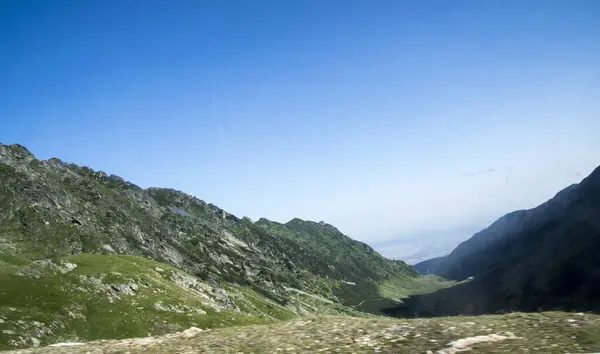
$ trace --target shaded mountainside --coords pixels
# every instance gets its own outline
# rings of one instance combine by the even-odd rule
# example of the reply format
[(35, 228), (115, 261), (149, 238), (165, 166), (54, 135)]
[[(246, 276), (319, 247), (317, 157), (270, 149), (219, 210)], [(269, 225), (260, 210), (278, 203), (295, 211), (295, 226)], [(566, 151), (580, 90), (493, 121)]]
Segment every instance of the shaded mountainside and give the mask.
[(565, 217), (567, 210), (573, 206), (574, 199), (581, 193), (586, 193), (578, 190), (578, 185), (571, 185), (558, 193), (555, 197), (535, 208), (528, 210), (521, 210), (512, 212), (502, 217), (483, 230), (473, 235), (469, 240), (465, 241), (455, 248), (443, 261), (436, 273), (449, 279), (462, 280), (470, 276), (478, 275), (480, 271), (502, 260), (502, 254), (497, 252), (497, 246), (506, 243), (535, 231), (552, 220), (560, 220)]
[[(170, 276), (160, 282), (152, 269), (170, 266), (199, 283), (204, 290), (188, 296), (229, 298), (231, 306), (218, 310), (243, 314), (225, 322), (205, 320), (205, 327), (281, 319), (313, 313), (346, 314), (361, 311), (377, 312), (380, 307), (389, 306), (402, 297), (451, 285), (433, 278), (423, 278), (403, 262), (386, 259), (365, 244), (351, 239), (330, 225), (296, 219), (284, 224), (262, 219), (255, 223), (247, 218), (239, 218), (211, 204), (176, 190), (157, 188), (143, 189), (116, 176), (52, 159), (40, 162), (22, 145), (0, 145), (0, 275), (4, 279), (0, 284), (0, 346), (26, 346), (40, 341), (48, 343), (64, 338), (75, 339), (107, 338), (144, 335), (143, 330), (156, 334), (186, 326), (202, 312), (201, 316), (221, 318), (205, 306), (198, 305), (199, 313), (174, 303), (172, 307), (160, 305), (160, 296), (145, 304), (133, 290), (133, 301), (126, 302), (129, 282), (141, 290), (144, 276), (154, 277), (158, 285), (152, 288), (152, 294), (167, 294), (173, 285)], [(138, 331), (104, 332), (92, 323), (104, 323), (114, 317), (108, 311), (134, 311), (137, 307), (154, 309), (149, 316), (129, 324)], [(75, 314), (91, 324), (90, 331), (61, 326), (70, 308), (78, 308)], [(140, 274), (129, 274), (127, 269), (138, 269), (139, 265), (129, 267), (123, 255), (139, 256), (139, 262), (160, 262), (166, 265), (147, 265)], [(156, 308), (164, 308), (174, 322), (164, 326), (139, 326), (140, 321), (169, 322), (169, 318), (161, 319)], [(102, 290), (98, 305), (86, 294), (86, 281)], [(61, 272), (62, 262), (76, 266), (73, 271)], [(51, 271), (27, 271), (44, 263)], [(112, 261), (123, 265), (123, 270), (107, 268)], [(79, 272), (87, 272), (94, 280), (82, 280)], [(37, 322), (50, 331), (34, 331)], [(55, 294), (65, 289), (64, 298)], [(31, 305), (40, 299), (43, 305)], [(191, 320), (181, 322), (184, 315)]]
[[(578, 184), (570, 186), (545, 203), (531, 210), (518, 211), (508, 214), (460, 245), (449, 256), (433, 261), (435, 273), (451, 279), (460, 280), (473, 276), (474, 280), (429, 295), (417, 296), (406, 302), (402, 307), (390, 311), (397, 314), (439, 314), (476, 313), (515, 310), (531, 311), (542, 309), (575, 309), (600, 311), (600, 258), (596, 252), (600, 247), (600, 167)], [(426, 262), (418, 267), (427, 267)]]
[(423, 275), (435, 274), (439, 274), (440, 268), (445, 262), (449, 256), (442, 256), (423, 261), (418, 263), (412, 266), (416, 271)]

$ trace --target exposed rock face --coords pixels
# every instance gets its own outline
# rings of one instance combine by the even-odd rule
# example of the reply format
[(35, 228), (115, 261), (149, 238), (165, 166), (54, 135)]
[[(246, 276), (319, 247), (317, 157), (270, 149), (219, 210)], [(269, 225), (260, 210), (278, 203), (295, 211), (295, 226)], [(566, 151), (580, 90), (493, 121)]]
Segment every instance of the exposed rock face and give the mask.
[(78, 265), (65, 261), (61, 261), (57, 264), (52, 262), (49, 258), (45, 260), (42, 260), (33, 262), (30, 266), (21, 269), (14, 274), (26, 277), (39, 278), (44, 277), (44, 270), (48, 270), (52, 272), (57, 272), (61, 274), (65, 274), (70, 272), (75, 269)]

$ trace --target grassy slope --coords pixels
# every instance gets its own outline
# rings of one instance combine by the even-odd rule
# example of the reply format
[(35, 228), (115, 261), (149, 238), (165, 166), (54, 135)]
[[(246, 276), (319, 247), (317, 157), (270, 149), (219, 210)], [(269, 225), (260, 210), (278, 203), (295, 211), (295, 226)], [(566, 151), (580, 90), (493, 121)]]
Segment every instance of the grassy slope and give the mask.
[(304, 268), (308, 269), (313, 273), (331, 279), (331, 290), (345, 305), (369, 312), (377, 313), (380, 308), (390, 306), (398, 299), (406, 297), (412, 294), (427, 292), (426, 287), (432, 291), (441, 287), (451, 286), (451, 284), (432, 277), (421, 277), (403, 262), (390, 260), (383, 257), (366, 244), (351, 239), (332, 226), (325, 223), (320, 223), (295, 219), (285, 224), (262, 219), (255, 224), (259, 227), (282, 238), (300, 245), (300, 253), (304, 259), (312, 259), (316, 261), (303, 264)]
[[(293, 314), (287, 309), (269, 301), (244, 288), (230, 286), (230, 293), (244, 314), (223, 309), (219, 312), (207, 305), (199, 292), (175, 283), (169, 276), (173, 272), (186, 276), (181, 270), (141, 257), (131, 256), (88, 255), (83, 254), (54, 260), (55, 265), (64, 260), (79, 266), (66, 274), (42, 268), (33, 272), (41, 278), (33, 278), (15, 274), (18, 270), (33, 269), (22, 266), (3, 266), (0, 271), (0, 348), (9, 348), (8, 342), (22, 337), (27, 341), (34, 336), (45, 344), (63, 340), (90, 340), (102, 338), (122, 338), (166, 333), (194, 326), (205, 328), (245, 324), (263, 323), (270, 320), (291, 318)], [(139, 285), (135, 295), (127, 295), (114, 291), (102, 291), (81, 280), (83, 275), (98, 278), (103, 275), (102, 284), (126, 284), (132, 282)], [(158, 310), (153, 306), (157, 303), (189, 308), (182, 313)], [(122, 299), (110, 301), (109, 293), (117, 294)], [(207, 314), (197, 313), (192, 309), (200, 309)], [(76, 290), (78, 285), (87, 291)], [(2, 330), (11, 331), (8, 335)], [(162, 272), (155, 271), (158, 266)]]
[(454, 281), (450, 281), (434, 275), (426, 275), (428, 276), (416, 277), (396, 277), (388, 279), (380, 284), (379, 289), (382, 296), (388, 298), (399, 301), (410, 296), (430, 293), (438, 290), (456, 285), (458, 283)]
[[(33, 337), (43, 345), (64, 341), (71, 341), (135, 337), (168, 333), (194, 326), (202, 328), (217, 328), (227, 326), (265, 323), (291, 319), (299, 315), (298, 306), (303, 306), (309, 313), (361, 315), (337, 303), (329, 303), (314, 298), (314, 294), (290, 293), (290, 305), (283, 306), (263, 296), (251, 287), (231, 284), (223, 286), (240, 312), (225, 309), (218, 312), (204, 303), (203, 296), (213, 297), (210, 291), (201, 292), (177, 283), (173, 279), (172, 274), (193, 278), (177, 268), (139, 256), (78, 254), (73, 256), (53, 258), (53, 265), (61, 265), (64, 261), (78, 266), (64, 274), (58, 270), (31, 264), (23, 265), (22, 259), (17, 259), (17, 264), (3, 264), (0, 268), (0, 349), (31, 346)], [(443, 282), (411, 277), (405, 279), (392, 279), (382, 283), (381, 290), (384, 295), (377, 299), (431, 290), (447, 284)], [(128, 294), (109, 288), (111, 284), (122, 285), (132, 283), (138, 285), (135, 294)], [(383, 306), (380, 301), (367, 302), (356, 307), (360, 310), (377, 310), (368, 306)], [(156, 303), (166, 306), (176, 306), (181, 312), (165, 311), (155, 308)], [(100, 287), (85, 281), (83, 277), (90, 277), (102, 283)], [(344, 283), (339, 286), (355, 287)], [(199, 308), (203, 313), (199, 313), (194, 310)]]

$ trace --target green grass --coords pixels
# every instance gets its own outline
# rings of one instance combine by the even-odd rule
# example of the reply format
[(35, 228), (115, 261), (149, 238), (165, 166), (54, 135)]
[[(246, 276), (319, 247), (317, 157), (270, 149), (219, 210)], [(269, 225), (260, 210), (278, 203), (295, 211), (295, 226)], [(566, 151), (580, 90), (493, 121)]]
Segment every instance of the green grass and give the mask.
[(393, 277), (384, 281), (379, 284), (379, 289), (382, 296), (388, 298), (399, 301), (412, 295), (416, 295), (430, 293), (440, 289), (447, 288), (457, 284), (457, 282), (448, 280), (432, 275), (417, 277), (409, 277), (405, 276)]
[(255, 314), (256, 316), (260, 316), (266, 319), (277, 320), (288, 320), (297, 316), (288, 309), (274, 302), (269, 301), (261, 297), (252, 290), (251, 288), (243, 286), (232, 286), (227, 289), (241, 293), (243, 299), (235, 303), (240, 307), (240, 310), (244, 313)]
[(396, 307), (397, 303), (410, 296), (434, 292), (437, 290), (453, 286), (456, 282), (446, 280), (436, 276), (421, 276), (397, 275), (377, 283), (361, 281), (357, 281), (354, 285), (338, 281), (333, 291), (339, 298), (345, 300), (345, 304), (359, 311), (379, 315), (383, 315), (382, 309)]
[(30, 263), (30, 259), (26, 256), (22, 255), (18, 255), (14, 254), (11, 252), (0, 250), (0, 267), (7, 267), (13, 265), (19, 266), (20, 265), (26, 265)]
[[(255, 309), (246, 314), (225, 310), (218, 312), (203, 303), (203, 299), (196, 293), (178, 285), (167, 277), (170, 272), (184, 273), (175, 268), (146, 258), (135, 256), (83, 254), (56, 259), (55, 264), (64, 259), (79, 266), (65, 275), (42, 268), (43, 277), (38, 279), (16, 275), (15, 271), (26, 267), (13, 265), (0, 267), (0, 317), (3, 321), (0, 326), (0, 348), (9, 349), (8, 341), (16, 337), (11, 334), (2, 334), (1, 330), (12, 330), (22, 335), (35, 336), (34, 331), (27, 325), (37, 320), (54, 333), (41, 339), (43, 344), (64, 340), (90, 340), (108, 338), (121, 338), (145, 336), (149, 333), (154, 335), (171, 332), (194, 326), (202, 328), (216, 328), (237, 325), (258, 324), (266, 321), (292, 318), (292, 313), (270, 302), (246, 287), (228, 288), (238, 293), (235, 302)], [(81, 282), (80, 276), (91, 276), (99, 278), (102, 274), (104, 284), (134, 282), (138, 284), (149, 284), (149, 287), (139, 286), (136, 295), (120, 295), (121, 300), (110, 301), (107, 294), (91, 292), (92, 287)], [(155, 309), (153, 305), (159, 302), (164, 305), (187, 306), (202, 309), (207, 314), (166, 312)], [(75, 291), (74, 286), (88, 287), (89, 292)], [(69, 310), (79, 313), (81, 317), (73, 318), (68, 315)], [(153, 271), (157, 267), (163, 268), (164, 272)], [(25, 326), (19, 324), (18, 320), (25, 321)]]

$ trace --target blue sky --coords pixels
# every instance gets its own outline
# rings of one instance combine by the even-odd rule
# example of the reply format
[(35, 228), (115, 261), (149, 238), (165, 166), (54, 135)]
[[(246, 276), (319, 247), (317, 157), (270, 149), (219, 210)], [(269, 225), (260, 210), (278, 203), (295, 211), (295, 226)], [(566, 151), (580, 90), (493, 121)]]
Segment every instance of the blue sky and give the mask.
[(121, 176), (143, 187), (154, 186), (171, 187), (188, 192), (240, 216), (263, 217), (284, 222), (294, 217), (331, 222), (352, 237), (371, 242), (408, 235), (489, 223), (506, 212), (542, 203), (564, 186), (578, 181), (600, 163), (600, 2), (592, 0), (538, 1), (390, 1), (323, 0), (255, 1), (62, 1), (2, 0), (0, 4), (0, 143), (22, 143), (41, 159), (55, 157)]

